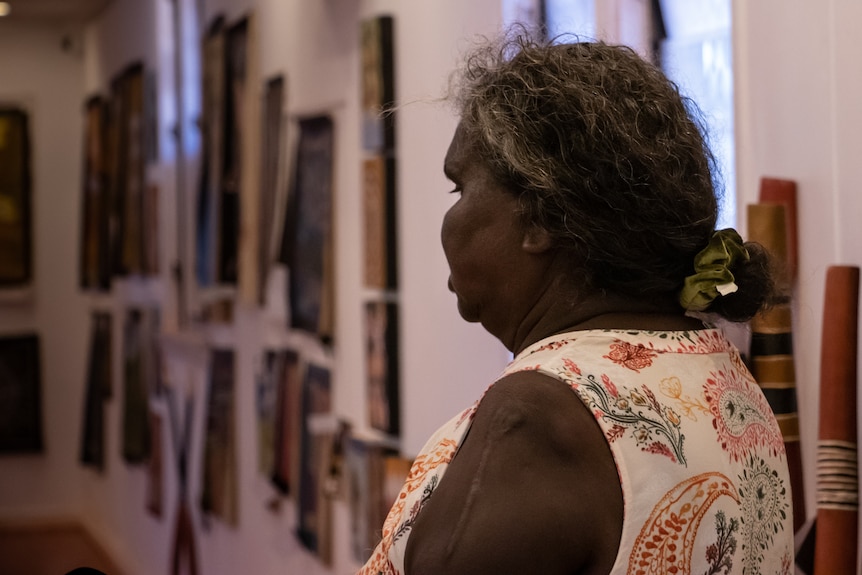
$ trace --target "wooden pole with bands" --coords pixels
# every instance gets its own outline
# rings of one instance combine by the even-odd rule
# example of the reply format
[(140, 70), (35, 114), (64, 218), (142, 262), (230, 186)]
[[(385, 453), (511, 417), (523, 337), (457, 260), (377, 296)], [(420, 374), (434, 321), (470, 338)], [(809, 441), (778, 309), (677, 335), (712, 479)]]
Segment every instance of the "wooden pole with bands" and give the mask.
[(787, 213), (786, 205), (761, 203), (748, 205), (748, 239), (764, 246), (777, 261), (776, 282), (778, 289), (786, 295), (771, 307), (755, 316), (750, 323), (751, 329), (750, 367), (777, 419), (784, 442), (791, 482), (794, 531), (798, 531), (806, 521), (803, 473), (797, 406), (795, 367), (794, 363), (790, 285)]
[(821, 348), (820, 414), (817, 454), (817, 530), (814, 560), (814, 573), (820, 575), (857, 573), (858, 519), (859, 494), (858, 489), (857, 403), (857, 358), (860, 269), (853, 266), (834, 266), (827, 269)]

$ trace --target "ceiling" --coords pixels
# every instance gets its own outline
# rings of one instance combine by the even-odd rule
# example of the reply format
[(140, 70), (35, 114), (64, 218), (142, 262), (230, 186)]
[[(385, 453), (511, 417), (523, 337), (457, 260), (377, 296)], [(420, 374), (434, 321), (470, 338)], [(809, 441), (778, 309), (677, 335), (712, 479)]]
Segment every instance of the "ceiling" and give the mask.
[(73, 21), (80, 22), (89, 20), (101, 12), (112, 0), (4, 0), (11, 6), (10, 19), (29, 19), (63, 21)]

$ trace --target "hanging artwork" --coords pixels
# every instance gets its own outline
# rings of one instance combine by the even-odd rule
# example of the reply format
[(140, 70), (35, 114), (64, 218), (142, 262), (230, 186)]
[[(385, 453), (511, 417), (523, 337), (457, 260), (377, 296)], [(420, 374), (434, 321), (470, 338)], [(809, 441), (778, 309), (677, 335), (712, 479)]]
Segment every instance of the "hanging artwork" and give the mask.
[(225, 81), (224, 160), (222, 167), (219, 206), (220, 204), (218, 268), (218, 279), (221, 284), (237, 284), (239, 270), (239, 253), (241, 190), (243, 164), (242, 159), (242, 147), (247, 144), (243, 112), (247, 95), (246, 82), (247, 46), (248, 24), (247, 20), (243, 20), (226, 30), (225, 43), (226, 74)]
[(400, 431), (398, 370), (398, 317), (396, 304), (385, 302), (367, 302), (365, 306), (366, 368), (366, 386), (369, 411), (369, 420), (371, 427), (392, 435), (398, 435)]
[(317, 117), (301, 121), (295, 173), (286, 218), (281, 260), (289, 267), (289, 303), (291, 327), (316, 334), (324, 341), (331, 341), (333, 333), (333, 300), (332, 207), (333, 154), (334, 133), (332, 120), (328, 117)]
[(81, 253), (80, 266), (80, 284), (83, 289), (91, 289), (106, 290), (110, 288), (111, 271), (110, 267), (108, 171), (107, 153), (108, 104), (100, 96), (94, 96), (88, 100), (85, 106), (84, 167)]
[(28, 114), (21, 108), (0, 108), (0, 287), (24, 287), (32, 281), (32, 214), (31, 149)]
[(394, 61), (393, 38), (393, 20), (391, 16), (383, 16), (363, 21), (361, 25), (361, 50), (362, 72), (361, 76), (362, 102), (362, 135), (363, 147), (369, 151), (393, 151), (395, 146), (395, 126), (394, 115), (391, 110), (395, 100), (394, 93)]
[(204, 512), (220, 518), (230, 525), (236, 525), (238, 519), (235, 418), (235, 356), (233, 350), (215, 349), (211, 354), (206, 420), (201, 508)]
[(41, 403), (41, 374), (39, 337), (33, 333), (24, 335), (9, 335), (0, 337), (0, 417), (0, 453), (37, 453), (43, 450), (42, 416)]
[(126, 314), (123, 332), (123, 396), (122, 429), (122, 457), (128, 463), (143, 463), (149, 457), (150, 449), (149, 397), (144, 363), (145, 357), (146, 338), (144, 332), (144, 315), (140, 309), (129, 309)]
[(203, 148), (196, 211), (195, 269), (197, 281), (200, 286), (211, 286), (218, 282), (218, 255), (221, 250), (219, 239), (221, 226), (221, 189), (225, 150), (224, 126), (226, 113), (225, 37), (224, 20), (218, 17), (212, 24), (203, 42), (202, 52), (203, 56), (202, 116), (201, 120)]
[(157, 518), (161, 518), (163, 514), (163, 475), (164, 471), (163, 444), (163, 421), (160, 414), (150, 412), (150, 433), (152, 441), (152, 448), (148, 464), (148, 474), (146, 506), (148, 511)]
[(397, 284), (396, 222), (395, 159), (381, 156), (375, 156), (365, 160), (363, 167), (364, 227), (364, 259), (365, 267), (364, 274), (366, 287), (382, 289), (394, 289)]
[(271, 477), (273, 483), (280, 492), (286, 494), (295, 494), (295, 487), (298, 483), (302, 421), (302, 367), (298, 353), (292, 349), (277, 352), (273, 368), (276, 384), (276, 397), (273, 445), (274, 455)]
[(142, 64), (136, 63), (127, 68), (121, 79), (123, 99), (125, 99), (124, 114), (120, 119), (125, 125), (124, 131), (126, 139), (123, 159), (125, 184), (124, 188), (123, 217), (120, 258), (121, 272), (127, 274), (144, 274), (143, 258), (144, 254), (144, 224), (143, 226), (145, 150), (143, 109), (144, 105), (144, 72)]
[(258, 269), (258, 302), (263, 304), (269, 270), (273, 262), (273, 233), (279, 189), (281, 182), (283, 125), (284, 87), (284, 77), (278, 76), (270, 79), (266, 84), (264, 96), (263, 125), (261, 193), (259, 208)]
[(110, 313), (101, 311), (94, 311), (91, 318), (91, 331), (86, 386), (80, 457), (81, 464), (103, 471), (105, 466), (105, 403), (111, 396), (113, 391), (111, 365), (112, 367), (112, 317)]
[(297, 535), (304, 546), (313, 552), (319, 553), (324, 549), (320, 542), (328, 536), (323, 533), (323, 527), (329, 525), (329, 516), (330, 510), (327, 500), (323, 495), (323, 481), (329, 456), (327, 449), (331, 449), (332, 438), (320, 433), (315, 433), (312, 427), (312, 422), (316, 416), (331, 413), (331, 386), (329, 370), (318, 365), (308, 365), (303, 382), (302, 403), (301, 455), (300, 464)]

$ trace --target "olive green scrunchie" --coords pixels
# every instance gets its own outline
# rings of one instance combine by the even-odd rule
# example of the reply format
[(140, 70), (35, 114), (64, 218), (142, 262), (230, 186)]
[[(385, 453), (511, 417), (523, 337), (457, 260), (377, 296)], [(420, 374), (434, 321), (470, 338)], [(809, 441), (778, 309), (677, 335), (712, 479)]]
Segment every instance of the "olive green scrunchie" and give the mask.
[(694, 257), (695, 274), (685, 278), (684, 286), (680, 292), (679, 301), (683, 308), (689, 311), (705, 311), (716, 298), (736, 292), (738, 287), (735, 283), (735, 279), (729, 268), (739, 261), (748, 261), (750, 256), (744, 246), (743, 238), (733, 229), (729, 228), (715, 232), (706, 247)]

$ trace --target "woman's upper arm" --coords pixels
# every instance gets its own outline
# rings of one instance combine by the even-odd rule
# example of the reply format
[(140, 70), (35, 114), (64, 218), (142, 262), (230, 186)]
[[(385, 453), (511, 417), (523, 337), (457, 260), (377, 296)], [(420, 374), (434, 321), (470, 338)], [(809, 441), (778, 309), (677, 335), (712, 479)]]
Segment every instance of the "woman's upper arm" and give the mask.
[(545, 574), (592, 572), (597, 565), (612, 564), (618, 546), (622, 519), (622, 496), (612, 455), (593, 416), (565, 383), (535, 372), (517, 372), (496, 383), (483, 398), (467, 437), (434, 494), (419, 515), (408, 542), (407, 574), (446, 573), (494, 574), (540, 572)]

